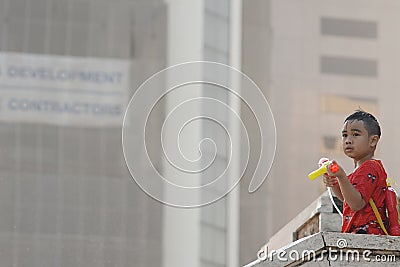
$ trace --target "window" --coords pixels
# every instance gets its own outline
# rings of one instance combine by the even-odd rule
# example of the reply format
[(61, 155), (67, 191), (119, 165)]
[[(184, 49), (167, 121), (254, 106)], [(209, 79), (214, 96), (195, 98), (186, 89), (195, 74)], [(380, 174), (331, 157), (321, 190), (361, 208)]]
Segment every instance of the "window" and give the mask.
[(320, 21), (321, 28), (321, 35), (329, 35), (347, 37), (351, 37), (373, 39), (377, 39), (377, 23), (374, 21), (357, 20), (336, 18), (322, 17)]
[(354, 58), (335, 56), (321, 56), (320, 61), (320, 72), (324, 74), (352, 75), (356, 76), (360, 76), (377, 77), (378, 73), (378, 65), (376, 60), (372, 59)]

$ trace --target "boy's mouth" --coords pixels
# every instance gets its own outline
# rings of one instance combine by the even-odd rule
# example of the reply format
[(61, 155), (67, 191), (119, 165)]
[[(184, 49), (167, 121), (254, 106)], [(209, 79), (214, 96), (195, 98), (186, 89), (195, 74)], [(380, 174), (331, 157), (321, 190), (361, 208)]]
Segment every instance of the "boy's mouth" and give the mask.
[(354, 150), (354, 148), (352, 147), (345, 147), (345, 151), (348, 152), (350, 152)]

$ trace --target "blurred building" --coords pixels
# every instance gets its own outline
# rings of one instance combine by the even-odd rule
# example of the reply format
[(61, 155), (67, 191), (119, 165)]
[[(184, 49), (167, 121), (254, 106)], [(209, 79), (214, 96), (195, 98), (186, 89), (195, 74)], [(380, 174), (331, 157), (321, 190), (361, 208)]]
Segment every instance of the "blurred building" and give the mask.
[[(210, 60), (240, 66), (240, 2), (216, 1), (92, 1), (2, 0), (0, 4), (0, 29), (1, 127), (0, 213), (2, 217), (0, 228), (0, 261), (2, 266), (236, 266), (239, 260), (238, 247), (239, 200), (232, 195), (202, 209), (177, 209), (161, 204), (145, 194), (133, 180), (126, 167), (121, 146), (121, 129), (124, 110), (131, 96), (142, 82), (158, 71), (173, 64), (194, 60)], [(164, 114), (161, 108), (152, 123), (161, 125)], [(135, 163), (140, 164), (147, 160), (146, 155), (138, 155)], [(154, 145), (149, 147), (151, 153), (158, 153), (162, 149)], [(217, 157), (223, 167), (226, 155), (222, 154)], [(149, 133), (149, 139), (159, 138), (158, 133)], [(232, 11), (238, 19), (238, 23), (231, 22)], [(163, 166), (160, 156), (154, 163), (158, 166)], [(204, 127), (198, 129), (200, 133), (209, 131)], [(233, 37), (237, 45), (232, 47)]]
[[(162, 250), (162, 205), (148, 197), (133, 181), (127, 170), (122, 153), (121, 132), (123, 110), (135, 88), (146, 78), (166, 66), (166, 5), (161, 1), (41, 1), (15, 1), (1, 0), (0, 5), (0, 36), (1, 79), (0, 170), (1, 183), (0, 190), (0, 266), (162, 266), (162, 257), (157, 256)], [(126, 83), (108, 87), (98, 82), (90, 82), (89, 74), (98, 75), (117, 71)], [(107, 113), (93, 111), (91, 107), (76, 106), (80, 103), (91, 104), (111, 103), (117, 106), (110, 123), (103, 123), (110, 119)], [(55, 74), (55, 69), (71, 70), (69, 74)], [(87, 70), (86, 80), (79, 74), (72, 76), (82, 70)], [(59, 101), (60, 109), (54, 107), (54, 101)], [(111, 90), (117, 90), (120, 95), (116, 97)], [(66, 103), (74, 108), (67, 112)], [(8, 70), (14, 65), (15, 72)]]
[[(309, 182), (306, 176), (315, 166), (321, 156), (333, 157), (341, 162), (350, 172), (352, 163), (340, 152), (340, 130), (345, 116), (360, 107), (377, 115), (383, 127), (383, 134), (378, 153), (393, 178), (400, 172), (395, 155), (399, 143), (396, 138), (398, 131), (398, 97), (396, 67), (399, 61), (395, 50), (400, 39), (396, 33), (400, 8), (396, 1), (351, 2), (270, 0), (234, 1), (134, 0), (128, 1), (75, 0), (0, 0), (0, 216), (0, 266), (240, 266), (254, 259), (257, 251), (272, 235), (315, 199), (324, 189), (319, 182)], [(277, 149), (274, 164), (267, 180), (257, 192), (249, 194), (247, 189), (255, 163), (251, 162), (240, 185), (228, 196), (210, 205), (195, 209), (178, 209), (161, 204), (144, 193), (132, 179), (126, 167), (122, 151), (121, 129), (124, 109), (136, 89), (150, 76), (168, 66), (197, 59), (223, 63), (243, 70), (262, 90), (274, 113), (277, 130)], [(229, 101), (229, 96), (203, 87), (205, 93)], [(217, 164), (223, 167), (227, 160), (226, 151), (217, 154)], [(161, 126), (165, 113), (160, 108), (153, 124)], [(207, 135), (211, 130), (204, 125), (197, 128), (196, 136)], [(154, 144), (148, 148), (155, 156), (161, 149)], [(246, 121), (253, 115), (243, 108), (242, 116)], [(136, 163), (141, 165), (148, 158), (139, 154)], [(155, 132), (149, 132), (149, 139), (156, 140), (160, 136)], [(154, 163), (162, 169), (163, 161), (160, 155)], [(250, 139), (255, 134), (249, 129)]]
[(243, 1), (243, 70), (264, 90), (275, 116), (277, 131), (277, 147), (276, 156), (271, 173), (264, 187), (266, 200), (261, 204), (256, 199), (241, 203), (241, 216), (249, 209), (255, 205), (263, 206), (266, 212), (248, 220), (248, 224), (241, 224), (241, 240), (257, 240), (262, 239), (266, 241), (317, 197), (325, 189), (321, 181), (310, 182), (306, 175), (315, 168), (320, 157), (324, 156), (338, 160), (349, 173), (353, 168), (351, 160), (344, 156), (341, 147), (341, 131), (344, 119), (355, 110), (361, 108), (376, 115), (382, 126), (382, 137), (375, 157), (382, 159), (390, 177), (397, 177), (400, 171), (395, 154), (399, 147), (397, 135), (399, 122), (396, 100), (400, 91), (396, 89), (399, 78), (395, 71), (399, 60), (399, 55), (395, 48), (400, 40), (400, 36), (397, 32), (399, 5), (396, 1), (372, 1), (367, 3), (358, 1), (305, 1), (273, 0), (271, 1)]

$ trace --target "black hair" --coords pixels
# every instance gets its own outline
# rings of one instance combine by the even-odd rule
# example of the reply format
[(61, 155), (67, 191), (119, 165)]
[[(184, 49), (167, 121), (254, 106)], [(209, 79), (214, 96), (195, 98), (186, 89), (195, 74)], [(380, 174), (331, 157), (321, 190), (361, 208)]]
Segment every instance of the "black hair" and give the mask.
[(381, 131), (379, 123), (375, 117), (371, 114), (362, 110), (356, 110), (355, 112), (347, 117), (344, 122), (350, 121), (354, 120), (363, 121), (364, 125), (364, 126), (368, 132), (369, 136), (374, 135), (378, 135), (380, 138), (381, 134)]

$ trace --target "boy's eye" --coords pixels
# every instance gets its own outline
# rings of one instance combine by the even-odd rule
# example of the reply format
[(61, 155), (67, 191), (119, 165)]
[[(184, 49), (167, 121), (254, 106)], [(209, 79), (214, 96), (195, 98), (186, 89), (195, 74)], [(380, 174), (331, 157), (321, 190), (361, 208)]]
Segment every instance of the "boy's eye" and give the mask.
[(359, 136), (361, 134), (357, 133), (354, 133), (353, 136)]
[(342, 134), (343, 139), (344, 138), (347, 137), (347, 134)]

